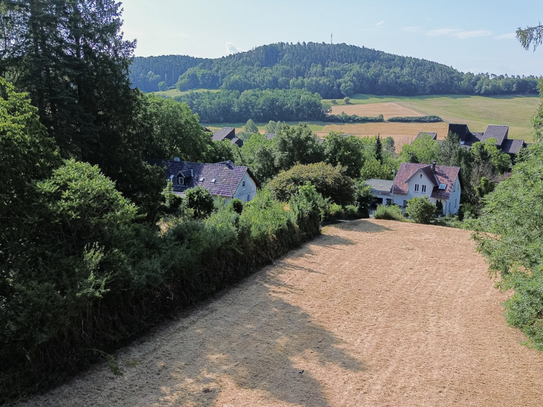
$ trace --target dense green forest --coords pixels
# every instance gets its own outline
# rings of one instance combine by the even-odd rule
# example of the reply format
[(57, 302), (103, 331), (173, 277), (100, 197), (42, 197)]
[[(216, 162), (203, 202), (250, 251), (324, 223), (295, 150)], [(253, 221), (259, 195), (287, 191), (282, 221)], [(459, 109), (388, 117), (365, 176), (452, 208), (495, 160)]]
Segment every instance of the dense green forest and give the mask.
[(451, 67), (421, 59), (400, 56), (362, 47), (343, 44), (305, 43), (280, 43), (261, 46), (250, 51), (216, 59), (201, 59), (184, 56), (138, 57), (132, 62), (130, 79), (133, 85), (146, 92), (157, 91), (161, 82), (162, 88), (175, 87), (182, 91), (194, 89), (222, 89), (242, 92), (251, 89), (300, 89), (320, 94), (322, 98), (341, 98), (358, 93), (384, 95), (472, 94), (487, 95), (510, 94), (537, 94), (537, 78), (532, 76), (526, 77), (502, 75), (462, 73)]

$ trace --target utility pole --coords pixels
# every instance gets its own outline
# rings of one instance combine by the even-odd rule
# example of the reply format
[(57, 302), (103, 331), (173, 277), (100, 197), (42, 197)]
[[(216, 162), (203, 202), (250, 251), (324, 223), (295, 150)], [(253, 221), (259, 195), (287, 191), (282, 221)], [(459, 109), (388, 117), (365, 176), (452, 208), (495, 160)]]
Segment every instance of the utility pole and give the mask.
[(331, 35), (331, 46), (333, 43), (333, 32)]

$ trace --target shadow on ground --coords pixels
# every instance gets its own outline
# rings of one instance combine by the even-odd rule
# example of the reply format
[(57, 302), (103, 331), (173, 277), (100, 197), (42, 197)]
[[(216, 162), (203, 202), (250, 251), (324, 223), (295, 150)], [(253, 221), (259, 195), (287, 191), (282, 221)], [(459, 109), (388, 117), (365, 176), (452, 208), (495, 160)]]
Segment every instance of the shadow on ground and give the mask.
[[(326, 329), (313, 321), (311, 315), (301, 308), (286, 301), (288, 294), (299, 292), (300, 288), (290, 285), (282, 279), (283, 271), (279, 267), (269, 269), (252, 277), (249, 284), (242, 284), (222, 297), (220, 302), (209, 303), (206, 308), (212, 306), (213, 310), (195, 323), (188, 326), (177, 335), (186, 345), (179, 348), (185, 355), (173, 359), (176, 365), (167, 367), (172, 380), (167, 380), (171, 385), (161, 386), (162, 398), (158, 405), (216, 405), (223, 389), (229, 389), (226, 396), (220, 398), (220, 403), (239, 403), (243, 399), (224, 400), (232, 395), (232, 387), (248, 390), (268, 404), (283, 402), (304, 406), (328, 406), (321, 383), (313, 377), (311, 367), (342, 369), (356, 372), (366, 370), (365, 364), (342, 349), (343, 342)], [(324, 236), (310, 243), (314, 251), (320, 244), (333, 245), (353, 244), (346, 239), (328, 239)], [(282, 265), (313, 274), (317, 271), (288, 264)], [(171, 364), (171, 360), (165, 359), (158, 363)], [(307, 254), (307, 245), (299, 251)]]

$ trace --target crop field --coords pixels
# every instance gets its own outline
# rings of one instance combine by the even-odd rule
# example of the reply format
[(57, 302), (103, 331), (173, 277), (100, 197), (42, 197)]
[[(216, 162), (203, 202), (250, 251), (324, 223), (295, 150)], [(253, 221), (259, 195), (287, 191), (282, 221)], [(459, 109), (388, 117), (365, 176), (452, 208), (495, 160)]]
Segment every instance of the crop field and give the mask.
[(543, 402), (543, 354), (522, 345), (523, 334), (505, 324), (502, 303), (509, 295), (495, 290), (483, 258), (477, 254), (469, 231), (391, 221), (359, 220), (326, 227), (322, 236), (296, 250), (213, 299), (192, 309), (150, 335), (114, 355), (124, 375), (115, 377), (105, 363), (55, 390), (27, 401), (19, 406), (324, 406), (493, 406), (541, 406)]
[[(343, 101), (337, 100), (338, 105), (333, 106), (333, 111), (349, 113), (346, 109), (360, 108), (360, 112), (366, 111), (361, 107), (368, 104), (367, 109), (375, 115), (381, 113), (387, 118), (387, 106), (392, 103), (414, 111), (421, 115), (437, 115), (447, 122), (452, 123), (467, 123), (471, 131), (484, 131), (488, 124), (509, 125), (509, 138), (523, 139), (529, 142), (533, 141), (530, 127), (532, 118), (536, 113), (540, 103), (540, 98), (535, 96), (504, 96), (492, 97), (457, 95), (450, 95), (444, 96), (440, 95), (428, 96), (406, 97), (362, 95), (354, 95), (350, 101), (351, 105), (345, 105)], [(380, 108), (384, 111), (379, 112)]]
[(165, 96), (171, 98), (172, 98), (193, 92), (197, 93), (200, 92), (217, 92), (220, 90), (216, 89), (198, 89), (187, 91), (180, 91), (176, 89), (170, 89), (166, 91), (161, 91), (151, 92), (153, 93), (160, 96)]

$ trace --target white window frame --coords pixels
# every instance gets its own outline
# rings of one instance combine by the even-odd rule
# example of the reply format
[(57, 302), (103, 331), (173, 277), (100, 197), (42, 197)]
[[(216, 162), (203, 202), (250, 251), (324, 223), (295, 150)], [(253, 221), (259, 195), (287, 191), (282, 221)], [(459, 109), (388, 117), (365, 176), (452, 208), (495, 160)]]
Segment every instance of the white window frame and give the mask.
[(419, 184), (415, 184), (414, 190), (415, 192), (419, 192)]
[(421, 190), (422, 193), (426, 193), (426, 186), (427, 185), (423, 184)]

